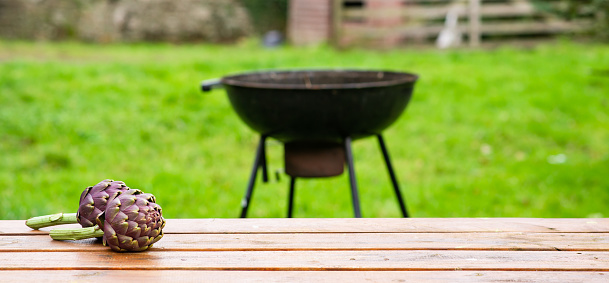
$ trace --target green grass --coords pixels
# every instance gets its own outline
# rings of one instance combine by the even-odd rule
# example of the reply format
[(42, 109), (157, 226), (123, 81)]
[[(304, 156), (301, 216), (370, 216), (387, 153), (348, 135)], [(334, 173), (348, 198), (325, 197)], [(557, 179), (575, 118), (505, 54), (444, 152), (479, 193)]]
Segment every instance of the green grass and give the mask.
[[(200, 93), (198, 85), (201, 80), (248, 70), (280, 68), (358, 68), (408, 71), (420, 74), (411, 103), (399, 120), (384, 133), (409, 211), (416, 217), (609, 217), (609, 77), (595, 71), (609, 69), (609, 46), (575, 44), (566, 42), (529, 49), (506, 48), (474, 51), (399, 50), (379, 52), (360, 50), (336, 51), (324, 46), (267, 50), (250, 41), (232, 46), (143, 44), (131, 45), (91, 45), (75, 43), (33, 43), (0, 41), (0, 219), (23, 219), (33, 216), (58, 212), (75, 212), (82, 189), (105, 178), (123, 180), (131, 187), (155, 194), (167, 218), (237, 217), (252, 163), (258, 136), (238, 119), (222, 90), (207, 94)], [(376, 141), (370, 138), (353, 142), (364, 217), (400, 217), (399, 212)], [(352, 217), (347, 173), (335, 178), (302, 180), (297, 185), (295, 217)], [(283, 174), (281, 179), (257, 184), (249, 214), (253, 217), (284, 217), (286, 213), (288, 178)], [(269, 164), (271, 173), (282, 169), (282, 147), (277, 141), (269, 144)]]

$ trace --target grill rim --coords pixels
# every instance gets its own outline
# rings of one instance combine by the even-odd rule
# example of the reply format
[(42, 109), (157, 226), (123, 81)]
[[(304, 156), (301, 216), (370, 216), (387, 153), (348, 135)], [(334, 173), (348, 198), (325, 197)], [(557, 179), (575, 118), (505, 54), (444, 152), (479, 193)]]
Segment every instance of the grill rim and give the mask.
[[(354, 69), (308, 69), (292, 70), (274, 70), (260, 71), (244, 72), (232, 75), (224, 76), (221, 80), (222, 84), (241, 87), (287, 90), (307, 90), (356, 89), (369, 88), (386, 87), (401, 84), (413, 84), (420, 78), (417, 74), (406, 72), (387, 70), (372, 70), (368, 69), (364, 70)], [(291, 84), (281, 83), (259, 82), (247, 81), (243, 79), (266, 75), (270, 77), (274, 74), (276, 75), (295, 74), (320, 74), (328, 73), (337, 74), (341, 73), (350, 74), (380, 74), (394, 76), (394, 79), (375, 81), (369, 81), (350, 83), (322, 84)]]

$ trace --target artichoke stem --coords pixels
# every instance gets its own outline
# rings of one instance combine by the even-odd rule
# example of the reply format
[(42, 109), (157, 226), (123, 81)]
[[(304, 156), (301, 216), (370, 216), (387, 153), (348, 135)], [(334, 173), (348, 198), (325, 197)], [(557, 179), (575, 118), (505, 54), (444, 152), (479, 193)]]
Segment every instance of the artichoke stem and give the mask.
[(58, 214), (47, 215), (35, 217), (26, 220), (26, 225), (31, 228), (36, 230), (45, 227), (57, 225), (78, 223), (77, 217), (77, 213), (56, 213)]
[(77, 240), (102, 237), (104, 233), (102, 229), (100, 229), (98, 225), (92, 227), (73, 229), (55, 229), (51, 230), (49, 234), (52, 239), (57, 240)]

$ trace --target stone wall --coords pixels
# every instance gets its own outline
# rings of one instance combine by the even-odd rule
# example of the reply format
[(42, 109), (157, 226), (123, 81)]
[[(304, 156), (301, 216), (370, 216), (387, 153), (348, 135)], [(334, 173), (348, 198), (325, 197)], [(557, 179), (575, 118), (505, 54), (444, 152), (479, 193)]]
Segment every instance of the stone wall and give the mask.
[(78, 39), (99, 42), (130, 41), (169, 41), (173, 42), (194, 41), (221, 42), (234, 40), (251, 34), (251, 25), (247, 11), (235, 0), (69, 0), (0, 0), (0, 37), (22, 39)]

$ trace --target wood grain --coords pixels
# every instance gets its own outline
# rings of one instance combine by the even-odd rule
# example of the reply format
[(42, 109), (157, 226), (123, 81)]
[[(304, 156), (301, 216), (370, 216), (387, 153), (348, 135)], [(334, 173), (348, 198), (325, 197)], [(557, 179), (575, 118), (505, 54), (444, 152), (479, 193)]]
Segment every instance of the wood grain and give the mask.
[[(555, 282), (559, 281), (563, 283), (576, 282), (607, 282), (609, 278), (609, 273), (601, 272), (592, 272), (514, 271), (510, 272), (500, 271), (447, 271), (443, 272), (431, 271), (284, 271), (195, 271), (173, 270), (148, 270), (144, 271), (132, 270), (128, 271), (110, 270), (44, 270), (44, 282), (184, 282), (221, 282), (225, 283), (240, 282), (311, 282), (315, 283), (324, 282), (471, 282)], [(27, 270), (0, 271), (0, 277), (2, 281), (11, 282), (40, 282), (40, 272)]]
[(609, 271), (609, 253), (605, 252), (503, 251), (418, 251), (397, 251), (393, 250), (379, 251), (369, 250), (357, 251), (151, 251), (140, 253), (117, 253), (109, 250), (103, 251), (87, 251), (78, 252), (12, 252), (0, 253), (1, 270), (45, 270), (68, 269), (91, 270), (269, 270), (317, 271), (329, 270), (338, 271), (411, 271), (486, 270), (511, 271)]
[[(609, 218), (579, 219), (567, 219), (511, 218), (361, 218), (333, 219), (329, 218), (319, 219), (310, 218), (278, 219), (269, 218), (263, 219), (255, 218), (247, 219), (168, 219), (164, 230), (165, 234), (188, 233), (280, 233), (460, 233), (483, 232), (532, 232), (555, 233), (609, 233)], [(28, 228), (23, 220), (3, 220), (0, 229), (0, 235), (20, 235), (47, 234), (50, 228), (44, 228), (39, 231)], [(63, 225), (67, 227), (80, 227), (75, 225)]]
[[(609, 233), (586, 234), (582, 233), (536, 233), (504, 232), (502, 233), (359, 233), (301, 234), (168, 234), (153, 246), (153, 250), (180, 251), (254, 251), (309, 250), (491, 250), (514, 251), (609, 251)], [(23, 251), (68, 251), (79, 252), (84, 249), (91, 250), (106, 250), (99, 241), (92, 240), (70, 241), (55, 241), (45, 234), (34, 236), (0, 236), (0, 252)]]
[(537, 219), (515, 218), (479, 218), (475, 219), (467, 218), (375, 218), (322, 219), (305, 218), (301, 219), (209, 219), (193, 222), (186, 219), (167, 220), (167, 233), (285, 233), (403, 233), (409, 232), (414, 233), (483, 232), (609, 232), (609, 219)]
[(362, 281), (471, 282), (505, 281), (528, 282), (607, 282), (609, 271), (609, 219), (453, 218), (369, 219), (168, 219), (164, 238), (148, 251), (140, 253), (115, 253), (95, 239), (79, 241), (53, 241), (48, 235), (48, 231), (34, 231), (25, 226), (24, 221), (12, 221), (0, 220), (0, 281), (22, 282), (35, 281), (55, 282), (76, 281), (98, 282), (112, 280), (128, 281), (149, 279), (157, 282), (172, 281), (281, 282), (302, 281), (358, 282)]

